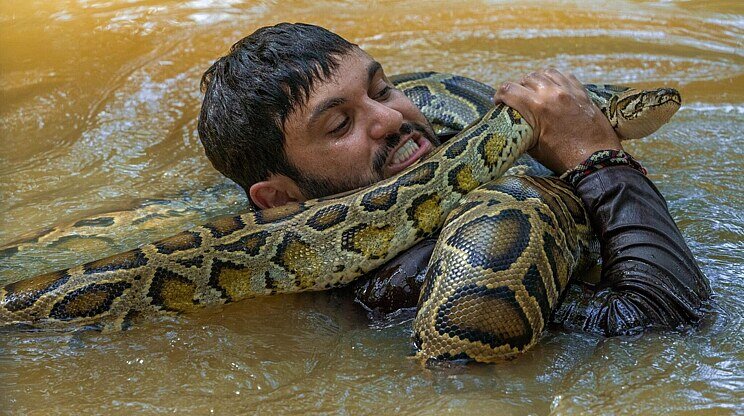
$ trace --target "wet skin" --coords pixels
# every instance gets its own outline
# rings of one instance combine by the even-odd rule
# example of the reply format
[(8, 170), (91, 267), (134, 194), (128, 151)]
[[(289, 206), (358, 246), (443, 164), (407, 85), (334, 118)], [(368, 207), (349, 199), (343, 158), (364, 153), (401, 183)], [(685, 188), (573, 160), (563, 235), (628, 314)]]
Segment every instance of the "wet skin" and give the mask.
[[(341, 57), (338, 67), (331, 78), (316, 84), (306, 104), (290, 113), (283, 127), (285, 135), (285, 150), (290, 161), (307, 176), (333, 186), (331, 194), (366, 186), (397, 174), (431, 152), (439, 143), (428, 122), (417, 107), (387, 79), (381, 65), (359, 49)], [(250, 196), (259, 207), (266, 208), (320, 196), (308, 192), (286, 176), (275, 174), (251, 187)]]

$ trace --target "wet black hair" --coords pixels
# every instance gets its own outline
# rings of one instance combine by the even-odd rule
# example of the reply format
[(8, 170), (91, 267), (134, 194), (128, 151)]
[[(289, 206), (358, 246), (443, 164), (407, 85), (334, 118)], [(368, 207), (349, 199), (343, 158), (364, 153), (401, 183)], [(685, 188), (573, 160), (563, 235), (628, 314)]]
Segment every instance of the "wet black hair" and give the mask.
[(337, 67), (341, 57), (358, 46), (321, 27), (302, 23), (281, 23), (274, 26), (261, 28), (234, 44), (227, 55), (220, 58), (205, 72), (201, 80), (201, 89), (204, 94), (198, 125), (198, 133), (208, 158), (217, 170), (240, 185), (248, 196), (251, 185), (266, 179), (272, 174), (282, 174), (297, 182), (301, 182), (301, 172), (289, 161), (284, 148), (285, 140), (283, 125), (288, 115), (296, 108), (307, 102), (315, 82), (327, 80)]

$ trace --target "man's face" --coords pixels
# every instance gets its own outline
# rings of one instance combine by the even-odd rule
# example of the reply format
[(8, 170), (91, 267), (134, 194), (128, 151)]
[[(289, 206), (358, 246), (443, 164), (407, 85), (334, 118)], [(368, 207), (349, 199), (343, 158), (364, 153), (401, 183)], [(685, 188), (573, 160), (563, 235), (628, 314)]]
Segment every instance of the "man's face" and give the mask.
[(303, 180), (297, 184), (307, 199), (334, 194), (369, 185), (399, 173), (433, 150), (439, 143), (430, 125), (418, 108), (401, 92), (391, 85), (379, 64), (361, 50), (356, 49), (342, 57), (334, 74), (330, 79), (316, 84), (305, 106), (295, 109), (287, 118), (284, 125), (285, 139), (285, 150), (289, 159), (303, 175)]

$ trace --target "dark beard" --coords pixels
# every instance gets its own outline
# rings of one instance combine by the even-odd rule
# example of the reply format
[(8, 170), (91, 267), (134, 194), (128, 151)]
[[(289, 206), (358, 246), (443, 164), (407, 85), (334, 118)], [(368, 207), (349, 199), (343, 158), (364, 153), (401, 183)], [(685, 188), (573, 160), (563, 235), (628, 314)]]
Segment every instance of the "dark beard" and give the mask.
[(388, 135), (385, 139), (385, 145), (377, 151), (372, 166), (372, 170), (378, 179), (368, 183), (361, 183), (349, 180), (339, 182), (337, 181), (333, 182), (327, 179), (314, 177), (302, 171), (298, 178), (293, 178), (300, 188), (306, 198), (313, 199), (347, 192), (356, 189), (368, 186), (381, 180), (385, 179), (383, 169), (391, 151), (399, 144), (402, 137), (416, 131), (420, 133), (434, 145), (439, 146), (440, 142), (431, 129), (419, 123), (411, 122), (405, 122), (401, 127), (399, 132)]

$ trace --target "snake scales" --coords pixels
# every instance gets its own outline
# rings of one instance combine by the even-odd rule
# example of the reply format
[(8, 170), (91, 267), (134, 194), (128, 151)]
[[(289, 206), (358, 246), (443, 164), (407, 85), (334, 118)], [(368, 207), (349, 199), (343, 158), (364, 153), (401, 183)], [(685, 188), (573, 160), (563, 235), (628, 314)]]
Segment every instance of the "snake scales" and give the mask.
[[(491, 106), (492, 89), (475, 81), (447, 74), (417, 73), (396, 77), (394, 81), (422, 110), (440, 135), (462, 130), (427, 159), (393, 177), (349, 194), (290, 204), (278, 208), (221, 217), (177, 235), (114, 256), (12, 283), (0, 289), (0, 325), (27, 325), (50, 328), (92, 326), (116, 330), (138, 314), (155, 311), (177, 313), (262, 295), (325, 289), (344, 285), (377, 267), (420, 240), (442, 230), (419, 303), (420, 310), (414, 324), (415, 340), (421, 359), (467, 357), (482, 361), (492, 361), (523, 352), (535, 343), (570, 276), (591, 243), (591, 232), (580, 201), (559, 181), (552, 178), (506, 177), (496, 181), (533, 144), (532, 129), (516, 111), (503, 105)], [(640, 138), (662, 126), (680, 106), (679, 93), (670, 89), (644, 91), (612, 86), (587, 85), (588, 93), (623, 138)]]

